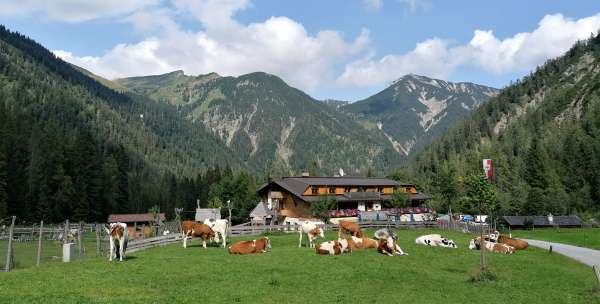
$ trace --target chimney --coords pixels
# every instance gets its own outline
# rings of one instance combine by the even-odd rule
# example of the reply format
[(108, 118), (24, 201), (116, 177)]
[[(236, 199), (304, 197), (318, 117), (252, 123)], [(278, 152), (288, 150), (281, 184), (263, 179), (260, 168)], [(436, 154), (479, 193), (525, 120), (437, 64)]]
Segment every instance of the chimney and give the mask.
[(301, 176), (304, 177), (309, 177), (310, 175), (310, 173), (308, 172), (303, 172)]

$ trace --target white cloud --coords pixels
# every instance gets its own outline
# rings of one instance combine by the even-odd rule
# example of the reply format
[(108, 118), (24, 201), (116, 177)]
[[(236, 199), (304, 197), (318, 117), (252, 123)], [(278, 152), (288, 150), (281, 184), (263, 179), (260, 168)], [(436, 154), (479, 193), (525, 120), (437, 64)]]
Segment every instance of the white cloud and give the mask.
[(541, 64), (548, 59), (559, 56), (569, 49), (575, 42), (589, 37), (591, 33), (596, 33), (600, 27), (600, 14), (576, 20), (569, 19), (560, 14), (546, 15), (539, 23), (535, 31), (519, 33), (502, 40), (493, 35), (492, 31), (475, 30), (469, 43), (462, 45), (453, 45), (449, 41), (437, 38), (429, 39), (417, 44), (413, 50), (404, 54), (393, 54), (384, 56), (379, 59), (369, 57), (349, 63), (342, 75), (337, 78), (338, 85), (365, 86), (388, 82), (408, 73), (414, 73), (443, 78), (448, 77), (458, 66), (474, 66), (485, 71), (497, 74), (528, 71)]
[(99, 18), (112, 17), (125, 15), (139, 9), (157, 4), (160, 0), (83, 0), (54, 0), (50, 1), (46, 0), (4, 0), (0, 2), (0, 15), (9, 16), (28, 16), (38, 14), (42, 14), (53, 20), (69, 22), (78, 22), (91, 20)]
[[(335, 83), (335, 64), (343, 64), (369, 47), (369, 32), (365, 30), (352, 40), (346, 40), (341, 33), (334, 31), (320, 31), (313, 35), (309, 34), (301, 24), (286, 17), (272, 17), (262, 22), (243, 25), (233, 18), (236, 12), (249, 6), (249, 1), (239, 0), (217, 1), (212, 0), (204, 1), (177, 0), (173, 3), (176, 11), (164, 9), (150, 9), (133, 14), (126, 19), (148, 37), (139, 43), (118, 45), (100, 57), (79, 56), (63, 51), (54, 51), (57, 55), (65, 60), (90, 70), (106, 78), (112, 78), (163, 73), (182, 68), (187, 74), (200, 74), (215, 72), (224, 75), (238, 75), (258, 71), (263, 71), (280, 76), (289, 83), (302, 89), (311, 91), (324, 83)], [(187, 16), (192, 18), (203, 25), (204, 30), (195, 32), (181, 29), (174, 20)]]
[(379, 10), (383, 5), (383, 0), (363, 0), (364, 3), (367, 8), (373, 10)]

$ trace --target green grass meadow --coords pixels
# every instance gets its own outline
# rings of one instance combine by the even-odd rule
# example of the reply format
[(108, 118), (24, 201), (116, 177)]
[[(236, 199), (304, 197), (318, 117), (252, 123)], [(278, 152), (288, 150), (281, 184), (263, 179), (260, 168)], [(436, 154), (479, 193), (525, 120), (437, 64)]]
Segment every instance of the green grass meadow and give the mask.
[(600, 250), (600, 228), (562, 228), (558, 229), (550, 228), (543, 228), (545, 229), (525, 230), (516, 230), (512, 231), (513, 236), (515, 237), (540, 240), (555, 242), (567, 244)]
[[(263, 255), (229, 256), (223, 248), (211, 247), (205, 250), (195, 240), (192, 247), (185, 249), (176, 244), (130, 254), (125, 262), (110, 262), (103, 258), (92, 258), (67, 264), (49, 263), (36, 267), (0, 274), (0, 303), (287, 303), (468, 303), (485, 299), (485, 303), (600, 303), (600, 292), (595, 289), (596, 282), (591, 269), (565, 257), (533, 248), (511, 255), (487, 254), (490, 267), (497, 276), (496, 281), (473, 283), (468, 280), (478, 267), (479, 252), (468, 250), (467, 243), (470, 236), (460, 233), (442, 232), (460, 245), (458, 249), (435, 248), (415, 245), (413, 240), (418, 236), (439, 231), (433, 230), (399, 230), (400, 246), (410, 255), (393, 257), (380, 255), (375, 250), (359, 251), (339, 256), (317, 256), (312, 249), (297, 247), (298, 234), (283, 234), (271, 235), (273, 249)], [(334, 234), (329, 232), (326, 237), (333, 240)]]

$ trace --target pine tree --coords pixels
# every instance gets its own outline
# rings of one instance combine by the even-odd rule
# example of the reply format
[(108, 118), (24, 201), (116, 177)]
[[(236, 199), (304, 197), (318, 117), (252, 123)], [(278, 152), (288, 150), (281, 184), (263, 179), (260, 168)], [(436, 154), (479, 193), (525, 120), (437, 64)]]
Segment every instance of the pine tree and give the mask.
[(8, 191), (7, 193), (8, 180), (7, 182), (8, 175), (7, 168), (8, 170), (6, 152), (7, 154), (6, 140), (7, 138), (5, 130), (5, 110), (3, 102), (0, 102), (0, 218), (5, 218), (8, 214)]

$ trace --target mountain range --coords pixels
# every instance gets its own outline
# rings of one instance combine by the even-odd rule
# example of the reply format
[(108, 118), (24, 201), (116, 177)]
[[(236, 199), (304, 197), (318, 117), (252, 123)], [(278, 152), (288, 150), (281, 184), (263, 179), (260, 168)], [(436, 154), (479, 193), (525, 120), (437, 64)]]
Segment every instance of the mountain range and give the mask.
[(297, 173), (310, 170), (329, 175), (343, 168), (352, 174), (365, 174), (370, 170), (383, 173), (397, 166), (413, 152), (418, 150), (478, 106), (497, 93), (497, 89), (468, 83), (455, 83), (414, 75), (404, 76), (381, 92), (364, 100), (351, 103), (346, 101), (332, 100), (319, 101), (288, 85), (277, 76), (259, 72), (233, 77), (222, 77), (215, 73), (195, 76), (186, 75), (182, 70), (165, 74), (118, 79), (113, 82), (134, 92), (178, 108), (183, 117), (194, 123), (199, 123), (210, 130), (250, 168), (257, 171), (274, 170), (283, 174)]

